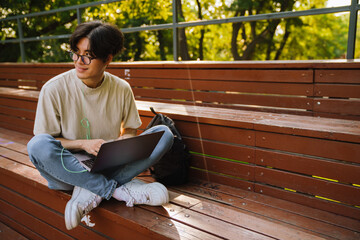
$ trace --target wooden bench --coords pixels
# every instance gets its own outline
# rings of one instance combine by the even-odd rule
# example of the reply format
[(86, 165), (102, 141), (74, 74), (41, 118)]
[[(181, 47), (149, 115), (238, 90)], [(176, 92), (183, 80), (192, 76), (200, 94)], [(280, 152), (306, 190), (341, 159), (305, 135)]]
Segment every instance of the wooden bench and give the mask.
[[(96, 237), (105, 235), (115, 239), (121, 236), (159, 238), (196, 238), (203, 239), (222, 238), (239, 239), (243, 238), (312, 239), (317, 237), (328, 239), (357, 239), (360, 235), (360, 175), (359, 62), (289, 62), (263, 63), (246, 62), (242, 63), (117, 63), (110, 66), (109, 71), (124, 78), (132, 85), (144, 128), (151, 119), (150, 106), (174, 119), (192, 153), (191, 172), (191, 184), (170, 189), (172, 197), (171, 205), (161, 208), (137, 207), (129, 210), (122, 204), (111, 201), (104, 203), (91, 214), (97, 225), (92, 229), (81, 227), (76, 234), (64, 230), (62, 214), (66, 202), (70, 197), (68, 193), (51, 191), (27, 159), (25, 145), (31, 134), (39, 89), (50, 77), (71, 68), (72, 64), (0, 64), (0, 95), (1, 99), (0, 114), (2, 164), (1, 182), (4, 192), (19, 200), (15, 203), (2, 197), (1, 221), (26, 236), (29, 229), (42, 236), (31, 222), (24, 222), (23, 215), (37, 219), (52, 231), (76, 237), (96, 232)], [(57, 223), (46, 216), (48, 209), (56, 217)], [(30, 202), (27, 209), (21, 207), (23, 198)], [(42, 212), (29, 211), (36, 205), (43, 208)], [(113, 234), (109, 229), (118, 226), (120, 230)]]

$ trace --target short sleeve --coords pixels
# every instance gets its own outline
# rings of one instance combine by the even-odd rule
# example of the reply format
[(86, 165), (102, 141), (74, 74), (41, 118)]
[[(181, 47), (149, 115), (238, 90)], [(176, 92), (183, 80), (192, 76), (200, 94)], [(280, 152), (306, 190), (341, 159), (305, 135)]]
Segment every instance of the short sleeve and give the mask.
[(61, 133), (61, 129), (60, 118), (58, 108), (59, 104), (57, 103), (56, 98), (50, 89), (49, 89), (44, 86), (40, 92), (37, 107), (33, 133), (36, 135), (40, 134), (45, 133), (49, 134), (53, 136), (59, 136)]
[(140, 127), (142, 123), (137, 109), (134, 96), (130, 86), (129, 85), (126, 89), (125, 96), (125, 105), (123, 109), (123, 111), (122, 128), (127, 129), (127, 128), (136, 129)]

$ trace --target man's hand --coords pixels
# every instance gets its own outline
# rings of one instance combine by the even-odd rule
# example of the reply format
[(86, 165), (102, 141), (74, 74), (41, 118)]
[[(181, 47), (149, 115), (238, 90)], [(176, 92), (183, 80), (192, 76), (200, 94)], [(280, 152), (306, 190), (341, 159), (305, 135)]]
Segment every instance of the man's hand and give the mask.
[(98, 153), (102, 144), (106, 142), (102, 139), (93, 139), (91, 140), (83, 140), (82, 147), (82, 149), (86, 151), (88, 153), (97, 156)]
[(57, 140), (60, 140), (63, 147), (69, 150), (83, 150), (90, 154), (97, 156), (99, 150), (102, 144), (105, 143), (105, 140), (101, 139), (95, 139), (87, 140), (83, 139), (75, 140), (70, 140), (63, 138), (57, 138)]

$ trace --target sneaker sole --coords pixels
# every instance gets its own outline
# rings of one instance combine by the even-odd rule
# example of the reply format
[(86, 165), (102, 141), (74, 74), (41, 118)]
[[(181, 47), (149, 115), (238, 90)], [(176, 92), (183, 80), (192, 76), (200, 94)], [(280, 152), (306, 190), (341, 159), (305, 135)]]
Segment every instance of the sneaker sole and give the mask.
[[(157, 182), (153, 182), (155, 183), (150, 183), (157, 186), (162, 192), (165, 199), (166, 200), (161, 202), (164, 202), (160, 205), (162, 205), (169, 202), (169, 196), (167, 188), (162, 184)], [(153, 204), (155, 205), (149, 204), (150, 205), (154, 206), (158, 206), (158, 204)]]
[(80, 195), (81, 189), (76, 187), (75, 187), (73, 192), (72, 197), (68, 202), (66, 205), (65, 212), (65, 224), (67, 229), (70, 230), (76, 227), (79, 224), (72, 222), (75, 220), (72, 218), (71, 211), (72, 207), (73, 209), (73, 203), (76, 198)]

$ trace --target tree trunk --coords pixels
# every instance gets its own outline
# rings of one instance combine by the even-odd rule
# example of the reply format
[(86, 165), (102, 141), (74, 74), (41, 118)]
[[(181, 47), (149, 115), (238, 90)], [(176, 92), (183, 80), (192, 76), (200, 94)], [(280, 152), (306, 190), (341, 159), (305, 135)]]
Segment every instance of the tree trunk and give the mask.
[(291, 32), (289, 30), (289, 22), (287, 21), (286, 23), (285, 32), (284, 36), (282, 40), (279, 48), (276, 52), (276, 54), (274, 60), (279, 60), (280, 57), (286, 43), (288, 39)]
[(271, 33), (273, 27), (275, 26), (275, 30), (277, 25), (275, 22), (277, 21), (278, 22), (281, 20), (273, 20), (273, 21), (269, 23), (268, 27), (259, 34), (246, 48), (241, 58), (241, 60), (249, 60), (253, 59), (253, 56), (256, 45), (266, 40), (267, 36)]
[(162, 31), (158, 30), (160, 31), (157, 31), (157, 36), (159, 44), (159, 47), (160, 59), (163, 61), (167, 60), (166, 59), (165, 47), (163, 34), (162, 35)]
[[(202, 60), (204, 59), (203, 50), (203, 45), (205, 30), (203, 26), (200, 28), (202, 28), (200, 32), (199, 47), (199, 59)], [(199, 0), (196, 0), (198, 8), (198, 17), (201, 21), (203, 19), (202, 15), (202, 11), (201, 4)]]
[[(231, 50), (234, 60), (249, 60), (253, 59), (256, 48), (257, 45), (262, 43), (266, 41), (267, 45), (266, 55), (266, 59), (269, 60), (271, 55), (271, 53), (274, 49), (273, 38), (274, 38), (276, 29), (281, 20), (277, 19), (275, 20), (268, 20), (268, 26), (260, 34), (256, 34), (256, 28), (257, 22), (250, 22), (251, 32), (250, 36), (246, 37), (245, 26), (243, 23), (233, 23), (233, 29), (231, 43)], [(242, 56), (239, 55), (237, 40), (239, 32), (243, 26), (242, 35), (244, 42), (244, 50)], [(295, 0), (283, 0), (281, 4), (281, 11), (290, 11), (293, 7)], [(260, 14), (264, 7), (266, 2), (265, 0), (259, 1), (254, 10), (254, 14)], [(245, 10), (243, 9), (240, 10), (238, 9), (235, 14), (235, 16), (241, 16), (245, 14)], [(249, 15), (253, 15), (253, 5), (250, 5), (249, 11)], [(279, 57), (284, 46), (283, 45), (281, 49), (274, 58)], [(283, 43), (285, 45), (288, 36), (284, 36)], [(247, 39), (251, 39), (248, 42)]]
[[(178, 28), (178, 36), (179, 40), (178, 41), (179, 51), (179, 55), (181, 58), (181, 60), (190, 60), (190, 58), (188, 50), (187, 40), (185, 32), (185, 28)], [(181, 0), (176, 0), (177, 7), (178, 11), (178, 13), (181, 19), (184, 19)]]
[(237, 37), (240, 29), (242, 25), (242, 23), (233, 23), (232, 26), (233, 28), (231, 42), (231, 51), (234, 58), (234, 60), (241, 60), (241, 58), (238, 52), (238, 50)]
[[(233, 32), (232, 30), (231, 46), (231, 50), (234, 60), (241, 60), (241, 58), (238, 52), (238, 49), (237, 38), (240, 30), (243, 25), (243, 23), (241, 22), (239, 23), (234, 23), (232, 24)], [(240, 16), (241, 16), (242, 13), (239, 11), (238, 10), (235, 14), (235, 17)]]

